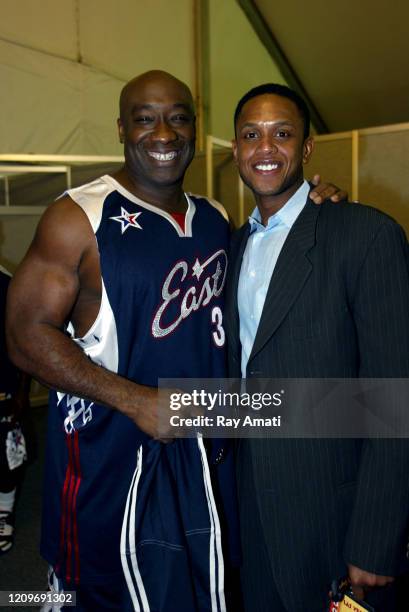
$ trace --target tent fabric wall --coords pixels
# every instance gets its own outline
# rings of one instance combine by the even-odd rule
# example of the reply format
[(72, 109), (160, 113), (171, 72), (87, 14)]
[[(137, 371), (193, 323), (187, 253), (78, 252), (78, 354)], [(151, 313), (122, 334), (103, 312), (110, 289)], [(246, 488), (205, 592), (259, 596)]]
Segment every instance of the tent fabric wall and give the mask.
[(278, 82), (282, 84), (287, 84), (278, 68), (266, 49), (261, 43), (236, 0), (209, 0), (210, 14), (210, 117), (210, 133), (222, 139), (230, 139), (234, 136), (233, 127), (233, 116), (236, 104), (243, 94), (251, 88), (264, 82)]
[[(40, 51), (74, 61), (77, 57), (77, 26), (76, 22), (77, 0), (19, 0), (1, 0), (0, 36), (2, 40), (15, 43), (27, 48)], [(4, 63), (0, 59), (0, 64)]]
[(360, 201), (374, 205), (394, 217), (405, 229), (409, 240), (409, 184), (408, 180), (409, 172), (409, 124), (406, 129), (401, 131), (380, 132), (365, 130), (360, 134), (359, 143), (359, 195)]
[(348, 137), (344, 139), (322, 140), (317, 137), (313, 153), (308, 163), (304, 168), (305, 176), (312, 177), (316, 174), (320, 174), (324, 181), (329, 181), (340, 186), (351, 194), (352, 192), (352, 151), (351, 147), (352, 139)]
[(192, 87), (194, 80), (193, 48), (194, 44), (193, 13), (193, 0), (156, 0), (152, 2), (141, 0), (118, 0), (114, 2), (107, 0), (102, 0), (97, 3), (93, 0), (78, 0), (82, 62), (125, 81), (136, 74), (152, 69), (162, 69), (170, 72)]
[(122, 83), (78, 63), (41, 52), (30, 50), (15, 44), (0, 41), (0, 75), (2, 86), (0, 127), (2, 152), (13, 153), (108, 154), (120, 154), (114, 118), (117, 116), (117, 101)]
[(142, 1), (118, 0), (115, 4), (107, 0), (61, 0), (57, 3), (46, 0), (21, 0), (13, 3), (9, 0), (3, 0), (0, 25), (1, 133), (1, 151), (9, 153), (47, 153), (117, 155), (121, 153), (115, 123), (119, 93), (124, 83), (134, 75), (153, 68), (168, 70), (192, 86), (193, 78), (193, 0), (180, 0), (170, 3), (166, 0), (155, 0), (154, 6)]

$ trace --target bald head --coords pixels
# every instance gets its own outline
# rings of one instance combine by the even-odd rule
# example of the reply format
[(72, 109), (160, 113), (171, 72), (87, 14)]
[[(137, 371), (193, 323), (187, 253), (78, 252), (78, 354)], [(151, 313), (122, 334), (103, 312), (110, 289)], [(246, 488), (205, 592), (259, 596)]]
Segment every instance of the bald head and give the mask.
[(165, 90), (176, 99), (189, 107), (194, 114), (194, 103), (192, 93), (187, 85), (172, 75), (164, 71), (158, 70), (151, 70), (140, 75), (129, 81), (123, 88), (121, 92), (119, 104), (120, 118), (123, 120), (135, 96), (136, 95), (145, 99), (146, 103), (153, 103), (160, 93)]

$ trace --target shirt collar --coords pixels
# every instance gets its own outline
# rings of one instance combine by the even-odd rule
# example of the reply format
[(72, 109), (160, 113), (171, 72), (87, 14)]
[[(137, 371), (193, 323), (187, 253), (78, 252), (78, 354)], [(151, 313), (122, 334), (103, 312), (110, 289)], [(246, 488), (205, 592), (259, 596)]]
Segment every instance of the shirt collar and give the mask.
[(262, 225), (260, 212), (256, 206), (249, 218), (250, 228), (250, 233), (257, 231), (267, 231), (279, 225), (283, 225), (289, 229), (290, 229), (299, 215), (305, 204), (310, 190), (310, 185), (305, 179), (299, 188), (280, 210), (269, 218), (267, 226)]

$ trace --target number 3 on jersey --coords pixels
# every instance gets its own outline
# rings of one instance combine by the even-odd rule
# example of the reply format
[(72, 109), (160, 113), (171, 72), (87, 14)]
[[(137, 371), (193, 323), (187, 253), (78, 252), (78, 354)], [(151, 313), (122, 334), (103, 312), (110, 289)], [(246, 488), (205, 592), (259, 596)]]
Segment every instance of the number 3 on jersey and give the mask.
[(224, 346), (225, 342), (225, 333), (224, 329), (222, 325), (223, 321), (223, 316), (221, 308), (219, 306), (215, 306), (212, 310), (211, 316), (212, 324), (215, 324), (216, 328), (212, 333), (212, 336), (216, 346), (220, 347)]

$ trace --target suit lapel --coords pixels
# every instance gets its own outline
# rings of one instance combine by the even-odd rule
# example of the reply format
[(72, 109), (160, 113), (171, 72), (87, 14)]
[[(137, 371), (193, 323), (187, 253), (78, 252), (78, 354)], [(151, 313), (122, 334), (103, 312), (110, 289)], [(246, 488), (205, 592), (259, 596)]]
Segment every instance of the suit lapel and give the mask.
[(281, 323), (296, 299), (312, 270), (312, 265), (306, 254), (315, 243), (316, 221), (321, 208), (308, 199), (306, 205), (295, 222), (284, 244), (278, 259), (271, 279), (257, 332), (249, 361), (262, 349), (275, 332)]
[(232, 238), (229, 260), (229, 271), (227, 280), (225, 318), (225, 324), (229, 345), (229, 349), (236, 355), (241, 354), (238, 305), (237, 300), (238, 285), (243, 255), (244, 253), (250, 231), (250, 225), (248, 222), (234, 234)]

